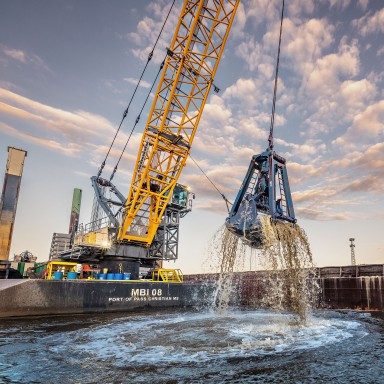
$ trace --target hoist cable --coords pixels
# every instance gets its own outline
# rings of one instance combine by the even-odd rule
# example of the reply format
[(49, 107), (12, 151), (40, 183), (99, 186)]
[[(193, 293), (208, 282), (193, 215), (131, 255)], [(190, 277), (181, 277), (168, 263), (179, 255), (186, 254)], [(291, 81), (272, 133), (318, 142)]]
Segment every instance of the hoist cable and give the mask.
[(112, 141), (112, 142), (108, 150), (104, 160), (102, 163), (98, 172), (98, 176), (99, 178), (105, 166), (108, 157), (113, 146), (117, 136), (121, 128), (122, 124), (128, 113), (130, 106), (138, 88), (145, 72), (149, 63), (151, 60), (153, 56), (154, 50), (157, 44), (170, 14), (173, 8), (174, 4), (176, 0), (173, 0), (173, 1), (159, 33), (152, 49), (148, 56), (147, 61), (142, 72), (140, 77), (137, 83), (128, 105), (123, 114), (121, 121)]
[(233, 205), (226, 197), (218, 188), (215, 184), (208, 176), (199, 165), (192, 157), (190, 154), (189, 156), (191, 159), (203, 174), (217, 191), (221, 196), (224, 200), (226, 204), (228, 212), (229, 212), (229, 208), (228, 204)]
[(272, 108), (271, 116), (270, 129), (268, 141), (269, 143), (269, 149), (272, 150), (273, 148), (273, 132), (274, 126), (275, 114), (276, 96), (277, 92), (278, 74), (279, 68), (280, 52), (282, 36), (282, 27), (284, 15), (284, 0), (283, 1), (281, 15), (280, 31), (278, 48), (278, 52), (276, 66), (275, 75), (274, 90)]
[(157, 74), (154, 80), (145, 100), (137, 118), (136, 117), (135, 123), (130, 133), (122, 151), (121, 152), (118, 160), (110, 177), (111, 182), (117, 170), (119, 164), (125, 151), (127, 146), (136, 127), (139, 122), (141, 117), (141, 113), (142, 113), (154, 87), (161, 72), (163, 68), (165, 63), (165, 59), (164, 59), (161, 64)]

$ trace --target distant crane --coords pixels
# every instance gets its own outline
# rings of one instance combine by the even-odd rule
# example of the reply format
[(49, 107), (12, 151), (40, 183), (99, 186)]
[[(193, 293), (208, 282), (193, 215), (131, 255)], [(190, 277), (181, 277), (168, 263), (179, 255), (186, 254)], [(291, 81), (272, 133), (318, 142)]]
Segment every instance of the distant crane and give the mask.
[(350, 241), (351, 255), (351, 265), (356, 265), (355, 250), (355, 246), (354, 242), (355, 240), (354, 238), (350, 238), (349, 241)]

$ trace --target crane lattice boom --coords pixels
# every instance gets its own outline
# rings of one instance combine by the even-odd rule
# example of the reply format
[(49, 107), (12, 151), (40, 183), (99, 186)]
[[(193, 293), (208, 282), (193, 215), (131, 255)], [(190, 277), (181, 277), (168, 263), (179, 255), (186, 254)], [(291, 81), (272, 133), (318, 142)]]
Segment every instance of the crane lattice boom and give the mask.
[(146, 125), (140, 146), (125, 209), (124, 219), (118, 235), (118, 241), (138, 242), (149, 246), (152, 242), (180, 174), (186, 162), (220, 59), (240, 0), (186, 0), (170, 47), (167, 56), (157, 91)]

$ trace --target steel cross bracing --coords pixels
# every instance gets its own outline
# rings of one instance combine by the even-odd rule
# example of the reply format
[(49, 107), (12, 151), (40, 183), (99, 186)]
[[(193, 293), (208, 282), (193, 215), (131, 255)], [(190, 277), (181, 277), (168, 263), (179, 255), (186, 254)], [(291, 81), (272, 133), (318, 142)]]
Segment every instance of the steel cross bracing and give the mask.
[(196, 1), (186, 0), (168, 53), (156, 94), (146, 125), (140, 146), (125, 209), (125, 216), (118, 237), (119, 242), (132, 241), (150, 245), (154, 237), (180, 174), (186, 162), (195, 134), (205, 104), (238, 6), (240, 0), (206, 0)]

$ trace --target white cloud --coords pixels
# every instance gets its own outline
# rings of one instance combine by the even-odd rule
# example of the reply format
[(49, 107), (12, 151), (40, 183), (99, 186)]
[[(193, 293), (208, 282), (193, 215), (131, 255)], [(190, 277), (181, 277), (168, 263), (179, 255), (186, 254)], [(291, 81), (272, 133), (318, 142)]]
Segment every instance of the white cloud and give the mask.
[[(133, 78), (129, 77), (130, 78), (124, 78), (124, 82), (125, 81), (136, 86), (138, 82), (138, 79)], [(151, 84), (144, 80), (141, 80), (139, 86), (145, 88), (150, 88), (151, 86)]]
[[(145, 16), (137, 23), (136, 31), (128, 34), (128, 40), (140, 48), (132, 48), (130, 52), (136, 57), (143, 61), (147, 61), (149, 53), (150, 53), (157, 39), (170, 8), (169, 3), (164, 1), (151, 1), (146, 9), (149, 16)], [(175, 5), (170, 14), (167, 22), (159, 40), (152, 59), (155, 63), (160, 64), (163, 60), (166, 53), (166, 49), (169, 45), (176, 27), (180, 12), (178, 5)]]
[(23, 64), (31, 64), (35, 67), (44, 69), (50, 71), (49, 67), (46, 64), (42, 58), (35, 54), (29, 54), (21, 50), (16, 49), (12, 49), (0, 44), (0, 51), (8, 57), (19, 62)]
[(8, 56), (25, 64), (26, 62), (26, 55), (23, 51), (19, 50), (11, 49), (4, 49), (3, 52)]
[(240, 78), (232, 85), (227, 88), (226, 89), (223, 94), (223, 99), (234, 104), (237, 102), (241, 102), (240, 108), (247, 108), (256, 106), (258, 104), (263, 103), (263, 83), (261, 79), (246, 79)]
[(325, 1), (329, 2), (330, 8), (336, 8), (343, 9), (347, 8), (350, 3), (350, 0), (327, 0)]
[[(0, 110), (3, 118), (13, 118), (22, 122), (18, 128), (2, 123), (8, 135), (17, 135), (21, 137), (25, 140), (34, 142), (52, 149), (61, 146), (63, 152), (69, 155), (75, 155), (80, 153), (79, 146), (85, 146), (92, 142), (104, 142), (105, 138), (111, 136), (116, 130), (111, 123), (101, 116), (84, 111), (79, 110), (75, 111), (68, 111), (52, 107), (35, 101), (19, 95), (8, 90), (0, 88)], [(38, 140), (33, 138), (35, 137), (42, 137)]]
[(330, 93), (334, 93), (334, 85), (338, 83), (340, 78), (347, 78), (356, 76), (358, 74), (360, 65), (359, 56), (359, 52), (356, 39), (349, 45), (344, 38), (340, 43), (338, 52), (321, 57), (316, 61), (313, 69), (305, 80), (306, 81), (305, 88), (311, 92), (319, 93), (328, 97)]
[(314, 140), (310, 139), (302, 144), (298, 144), (290, 142), (277, 138), (273, 141), (280, 146), (289, 148), (290, 153), (290, 157), (297, 159), (304, 160), (314, 159), (313, 158), (318, 155), (326, 152), (326, 145), (322, 141), (318, 140)]
[(358, 5), (363, 11), (366, 10), (367, 7), (369, 3), (369, 0), (358, 0)]
[(10, 136), (21, 139), (27, 142), (37, 144), (48, 149), (63, 153), (68, 156), (77, 156), (81, 154), (83, 148), (81, 144), (72, 142), (64, 144), (64, 146), (62, 142), (52, 139), (37, 137), (26, 132), (21, 131), (1, 122), (0, 123), (0, 127), (2, 132)]
[(352, 20), (352, 25), (356, 26), (359, 32), (362, 36), (366, 36), (366, 35), (375, 33), (384, 32), (384, 7), (371, 16), (370, 15), (366, 15), (359, 19)]
[(257, 24), (265, 21), (269, 22), (279, 20), (279, 16), (281, 11), (281, 2), (276, 0), (250, 0), (246, 5), (245, 12), (248, 19), (253, 19), (253, 22)]
[(248, 65), (248, 68), (252, 71), (258, 68), (259, 65), (263, 62), (261, 50), (262, 50), (260, 43), (258, 43), (254, 37), (248, 37), (236, 47), (236, 54), (241, 58), (245, 60)]
[(291, 18), (295, 18), (302, 15), (303, 13), (307, 14), (311, 14), (314, 12), (315, 6), (314, 1), (312, 0), (307, 0), (303, 2), (302, 0), (292, 0), (287, 3), (287, 8), (288, 10), (287, 15)]
[(302, 85), (299, 94), (303, 99), (308, 110), (305, 122), (308, 129), (307, 134), (314, 136), (321, 134), (328, 133), (334, 130), (342, 123), (350, 123), (356, 115), (365, 109), (366, 105), (372, 102), (377, 94), (376, 85), (369, 78), (355, 79), (360, 74), (360, 53), (355, 39), (349, 45), (344, 37), (340, 43), (338, 51), (321, 57), (314, 62), (312, 70), (307, 73), (303, 73)]
[(334, 26), (325, 19), (311, 19), (306, 21), (302, 21), (299, 25), (294, 24), (289, 18), (284, 21), (284, 31), (282, 52), (282, 56), (289, 59), (293, 64), (293, 68), (299, 73), (307, 74), (312, 70), (314, 62), (321, 57), (325, 49), (329, 47), (334, 41)]
[(236, 13), (232, 27), (231, 34), (236, 37), (243, 37), (244, 29), (246, 24), (247, 18), (246, 11), (245, 13), (244, 3), (240, 2)]
[(384, 133), (384, 100), (383, 100), (369, 106), (362, 112), (356, 115), (351, 126), (348, 129), (345, 134), (334, 140), (332, 144), (339, 146), (345, 149), (354, 147), (358, 147), (373, 141), (382, 140)]

